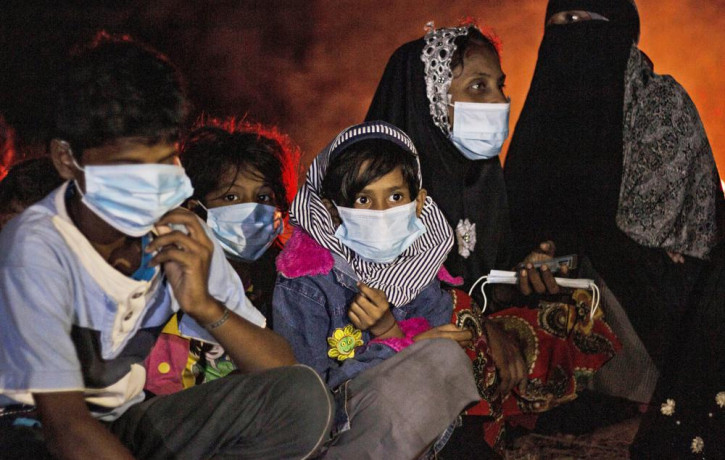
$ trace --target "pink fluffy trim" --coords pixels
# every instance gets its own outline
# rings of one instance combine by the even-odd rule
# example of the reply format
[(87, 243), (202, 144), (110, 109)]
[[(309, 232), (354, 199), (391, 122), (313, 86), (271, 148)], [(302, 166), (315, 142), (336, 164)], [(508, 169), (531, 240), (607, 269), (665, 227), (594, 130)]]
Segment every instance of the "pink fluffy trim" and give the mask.
[(334, 266), (334, 259), (330, 251), (321, 246), (309, 235), (300, 228), (295, 228), (292, 235), (281, 252), (276, 261), (277, 270), (283, 275), (288, 278), (294, 278), (311, 275), (323, 275), (329, 273)]
[(399, 327), (405, 336), (404, 338), (397, 338), (397, 337), (385, 339), (374, 339), (369, 343), (380, 343), (389, 347), (397, 353), (406, 348), (414, 343), (413, 337), (430, 329), (430, 325), (426, 319), (421, 317), (417, 317), (398, 322)]
[(438, 279), (452, 286), (461, 286), (464, 282), (463, 278), (459, 276), (455, 277), (452, 276), (442, 264), (437, 275)]

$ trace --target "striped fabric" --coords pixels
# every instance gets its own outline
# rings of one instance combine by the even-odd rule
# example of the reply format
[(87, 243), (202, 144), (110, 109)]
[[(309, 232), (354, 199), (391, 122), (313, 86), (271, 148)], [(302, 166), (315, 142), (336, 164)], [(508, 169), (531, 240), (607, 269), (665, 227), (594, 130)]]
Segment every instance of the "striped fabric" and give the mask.
[[(383, 139), (396, 143), (417, 157), (417, 152), (410, 138), (403, 132), (394, 126), (382, 121), (373, 121), (350, 127), (342, 131), (333, 142), (319, 154), (310, 167), (306, 181), (291, 204), (290, 217), (292, 224), (301, 227), (321, 245), (346, 260), (365, 284), (385, 292), (388, 300), (393, 306), (402, 306), (413, 300), (423, 288), (434, 279), (453, 244), (453, 232), (439, 208), (429, 196), (426, 200), (420, 218), (428, 230), (396, 259), (388, 263), (378, 263), (367, 261), (359, 257), (334, 236), (335, 230), (331, 217), (321, 200), (322, 183), (331, 157), (357, 142), (367, 139)], [(418, 175), (419, 187), (423, 184), (418, 165)]]

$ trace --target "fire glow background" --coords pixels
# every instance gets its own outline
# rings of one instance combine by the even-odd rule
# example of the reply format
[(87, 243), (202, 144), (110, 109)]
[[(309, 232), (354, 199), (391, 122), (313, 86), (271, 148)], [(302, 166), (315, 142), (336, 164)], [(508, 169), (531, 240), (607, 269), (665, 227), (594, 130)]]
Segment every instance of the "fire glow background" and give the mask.
[[(438, 26), (453, 25), (466, 15), (477, 19), (482, 26), (491, 26), (503, 41), (503, 71), (508, 75), (507, 90), (512, 99), (512, 131), (528, 90), (543, 30), (546, 0), (390, 0), (186, 1), (172, 0), (60, 1), (30, 1), (15, 5), (13, 0), (8, 0), (0, 9), (0, 111), (28, 143), (46, 136), (49, 77), (59, 69), (59, 62), (72, 45), (90, 37), (100, 27), (112, 32), (128, 33), (168, 54), (185, 74), (196, 110), (219, 116), (234, 115), (277, 126), (301, 146), (306, 164), (341, 129), (362, 120), (390, 54), (400, 45), (423, 35), (425, 22), (433, 19)], [(637, 0), (642, 26), (640, 46), (653, 60), (656, 72), (671, 74), (688, 90), (700, 113), (722, 175), (725, 176), (725, 76), (725, 0)], [(0, 167), (11, 159), (0, 157)]]

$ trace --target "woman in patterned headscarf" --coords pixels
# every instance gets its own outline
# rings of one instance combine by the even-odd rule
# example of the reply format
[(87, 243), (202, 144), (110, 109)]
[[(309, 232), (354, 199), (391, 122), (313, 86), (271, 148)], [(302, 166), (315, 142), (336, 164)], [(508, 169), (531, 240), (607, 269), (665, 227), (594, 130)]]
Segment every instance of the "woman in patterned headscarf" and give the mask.
[[(386, 120), (406, 131), (418, 147), (424, 185), (456, 232), (457, 245), (446, 260), (445, 266), (453, 275), (463, 276), (466, 289), (493, 268), (510, 269), (508, 253), (509, 233), (507, 200), (498, 153), (508, 133), (508, 99), (504, 92), (505, 75), (502, 70), (498, 40), (470, 24), (457, 27), (436, 29), (431, 26), (423, 38), (403, 45), (390, 58), (366, 118)], [(504, 420), (512, 416), (542, 412), (574, 398), (586, 379), (615, 353), (620, 345), (600, 316), (583, 314), (592, 304), (583, 292), (561, 294), (531, 308), (508, 308), (482, 318), (480, 311), (463, 292), (454, 291), (455, 305), (454, 323), (473, 330), (476, 345), (467, 351), (472, 358), (482, 402), (467, 413), (485, 417), (483, 432), (486, 441), (497, 449), (502, 445)], [(550, 272), (531, 269), (518, 279), (524, 294), (533, 291), (554, 293), (559, 290)], [(480, 421), (472, 417), (464, 419), (464, 435), (466, 426), (480, 431)]]
[[(399, 127), (409, 134), (419, 149), (425, 187), (436, 200), (456, 234), (456, 245), (444, 264), (453, 276), (463, 276), (466, 289), (481, 276), (495, 268), (510, 269), (508, 249), (509, 231), (508, 208), (501, 164), (494, 148), (472, 160), (471, 154), (453, 143), (455, 119), (451, 118), (457, 102), (481, 102), (506, 109), (505, 133), (497, 133), (497, 141), (502, 142), (508, 132), (507, 119), (508, 101), (503, 90), (505, 76), (501, 70), (498, 41), (472, 25), (450, 28), (430, 29), (424, 37), (401, 46), (390, 58), (366, 117), (367, 120), (385, 120)], [(464, 56), (468, 51), (478, 59), (487, 61), (483, 64), (485, 76), (461, 75), (473, 71), (474, 65), (464, 65)]]

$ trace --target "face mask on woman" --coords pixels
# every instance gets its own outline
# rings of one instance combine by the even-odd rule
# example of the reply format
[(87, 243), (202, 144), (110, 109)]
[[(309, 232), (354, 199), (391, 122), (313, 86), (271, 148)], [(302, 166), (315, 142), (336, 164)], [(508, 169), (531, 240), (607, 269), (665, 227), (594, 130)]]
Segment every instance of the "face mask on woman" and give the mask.
[(183, 168), (179, 165), (157, 164), (107, 165), (88, 165), (81, 168), (74, 160), (75, 166), (85, 174), (85, 193), (76, 182), (76, 187), (82, 197), (82, 202), (104, 221), (122, 233), (134, 237), (139, 237), (148, 233), (162, 216), (182, 203), (193, 193), (193, 187)]
[(337, 207), (342, 223), (336, 230), (335, 235), (343, 244), (351, 249), (362, 258), (373, 262), (384, 263), (393, 261), (422, 235), (426, 232), (426, 228), (422, 222), (416, 215), (416, 201), (407, 204), (380, 211), (376, 210)]
[(244, 203), (207, 209), (207, 223), (225, 251), (229, 256), (245, 261), (254, 261), (260, 258), (273, 242), (282, 233), (284, 226), (280, 214), (276, 207), (257, 203)]
[(454, 102), (454, 120), (451, 141), (464, 156), (470, 160), (481, 160), (493, 158), (499, 155), (502, 146), (508, 135), (508, 127), (510, 107), (510, 103), (488, 103), (466, 102)]

